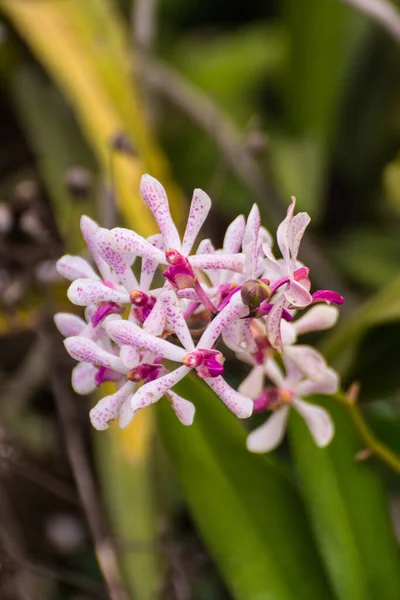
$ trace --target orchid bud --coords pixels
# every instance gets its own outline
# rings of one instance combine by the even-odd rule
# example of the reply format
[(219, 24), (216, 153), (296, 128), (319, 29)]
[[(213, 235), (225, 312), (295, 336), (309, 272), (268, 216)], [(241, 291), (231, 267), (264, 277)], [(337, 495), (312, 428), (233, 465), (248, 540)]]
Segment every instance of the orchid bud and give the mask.
[(241, 287), (241, 297), (244, 304), (252, 309), (258, 308), (263, 301), (270, 297), (270, 290), (267, 284), (260, 280), (249, 280)]

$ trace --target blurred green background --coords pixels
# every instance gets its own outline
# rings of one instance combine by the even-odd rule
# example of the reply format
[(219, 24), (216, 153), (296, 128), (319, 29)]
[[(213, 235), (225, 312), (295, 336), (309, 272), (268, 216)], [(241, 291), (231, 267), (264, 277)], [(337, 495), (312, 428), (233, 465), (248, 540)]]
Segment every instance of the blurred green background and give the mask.
[[(321, 338), (312, 338), (342, 375), (344, 390), (354, 381), (360, 382), (362, 411), (378, 440), (400, 454), (400, 39), (344, 1), (336, 0), (201, 0), (0, 0), (0, 599), (79, 600), (110, 597), (97, 564), (99, 538), (110, 539), (128, 593), (111, 591), (112, 599), (166, 600), (395, 600), (400, 598), (400, 567), (396, 535), (400, 530), (400, 489), (398, 476), (369, 454), (346, 409), (325, 398), (336, 420), (336, 439), (328, 449), (315, 449), (300, 423), (293, 419), (289, 443), (272, 457), (249, 456), (244, 447), (245, 429), (197, 382), (186, 383), (185, 395), (197, 403), (196, 425), (186, 430), (161, 405), (144, 413), (125, 431), (91, 432), (87, 415), (93, 399), (67, 397), (70, 363), (50, 323), (53, 312), (71, 309), (53, 264), (63, 252), (85, 252), (78, 225), (81, 213), (89, 214), (108, 228), (120, 222), (148, 236), (156, 229), (139, 197), (139, 179), (145, 171), (160, 179), (168, 191), (173, 214), (182, 227), (193, 188), (203, 187), (213, 199), (213, 213), (203, 232), (219, 245), (227, 225), (238, 213), (247, 214), (254, 202), (259, 204), (265, 224), (274, 232), (293, 194), (313, 219), (300, 257), (309, 265), (315, 287), (334, 288), (347, 298), (337, 329)], [(98, 500), (111, 528), (101, 526), (93, 543), (64, 440), (69, 423), (85, 453)], [(397, 3), (375, 1), (374, 5), (389, 11), (393, 30), (400, 31)], [(237, 383), (246, 370), (229, 372), (232, 383)]]

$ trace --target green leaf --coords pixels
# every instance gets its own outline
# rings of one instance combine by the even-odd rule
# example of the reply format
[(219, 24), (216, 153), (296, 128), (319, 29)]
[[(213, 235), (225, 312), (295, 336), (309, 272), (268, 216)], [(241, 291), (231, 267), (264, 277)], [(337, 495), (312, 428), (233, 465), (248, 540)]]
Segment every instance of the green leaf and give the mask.
[(160, 402), (158, 409), (160, 427), (165, 445), (176, 471), (186, 500), (200, 532), (235, 599), (240, 600), (285, 600), (319, 598), (328, 600), (332, 597), (304, 512), (302, 504), (295, 486), (281, 469), (268, 457), (249, 453), (245, 446), (245, 431), (241, 424), (203, 383), (195, 379), (187, 379), (178, 388), (179, 393), (196, 402), (195, 424), (189, 428), (181, 426), (166, 401)]
[(303, 420), (293, 410), (290, 421), (290, 436), (294, 459), (298, 471), (302, 491), (320, 549), (329, 571), (332, 584), (339, 598), (343, 600), (395, 600), (400, 597), (400, 564), (398, 550), (388, 512), (387, 502), (381, 481), (372, 460), (367, 462), (356, 462), (355, 455), (363, 446), (349, 419), (345, 409), (332, 399), (320, 397), (317, 402), (326, 406), (335, 421), (336, 435), (333, 441), (327, 448), (321, 449), (316, 446)]

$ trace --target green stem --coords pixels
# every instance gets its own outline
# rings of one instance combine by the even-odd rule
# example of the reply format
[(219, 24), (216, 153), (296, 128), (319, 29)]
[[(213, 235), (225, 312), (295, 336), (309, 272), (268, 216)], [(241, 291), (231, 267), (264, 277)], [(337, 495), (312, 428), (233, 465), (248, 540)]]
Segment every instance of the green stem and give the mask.
[(356, 403), (351, 401), (344, 393), (339, 392), (331, 396), (336, 400), (346, 407), (355, 427), (366, 445), (371, 451), (377, 457), (396, 473), (400, 474), (400, 458), (385, 445), (377, 439), (359, 407)]

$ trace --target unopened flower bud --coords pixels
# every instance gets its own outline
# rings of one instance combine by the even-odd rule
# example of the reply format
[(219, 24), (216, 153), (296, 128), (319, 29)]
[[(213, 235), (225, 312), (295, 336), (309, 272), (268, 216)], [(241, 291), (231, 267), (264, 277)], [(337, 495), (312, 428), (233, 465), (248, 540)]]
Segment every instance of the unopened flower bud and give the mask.
[(130, 292), (130, 297), (131, 303), (138, 307), (146, 306), (149, 300), (149, 299), (148, 295), (144, 292), (140, 290), (132, 290), (134, 291)]
[(270, 290), (267, 284), (259, 280), (249, 280), (242, 286), (241, 291), (241, 295), (243, 303), (247, 306), (254, 309), (259, 307), (262, 302), (267, 299), (270, 295)]

